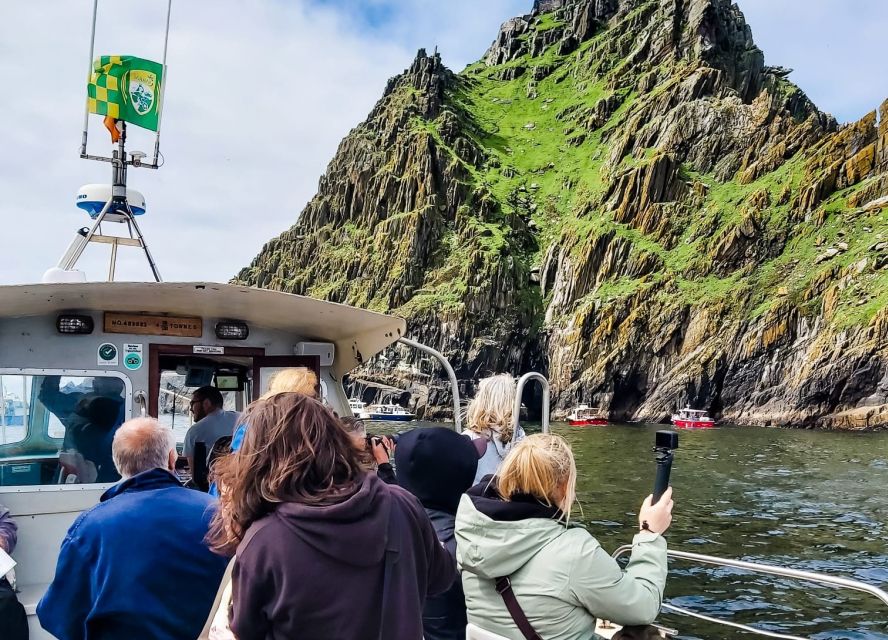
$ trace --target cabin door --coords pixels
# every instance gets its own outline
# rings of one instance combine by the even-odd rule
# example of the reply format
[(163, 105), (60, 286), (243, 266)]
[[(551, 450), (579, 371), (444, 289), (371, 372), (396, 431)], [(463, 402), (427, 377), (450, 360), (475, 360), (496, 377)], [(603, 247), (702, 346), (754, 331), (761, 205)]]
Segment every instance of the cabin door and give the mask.
[(271, 377), (277, 372), (287, 368), (304, 367), (314, 371), (320, 383), (321, 388), (317, 390), (319, 397), (324, 398), (325, 394), (325, 387), (320, 372), (320, 360), (318, 356), (262, 356), (253, 358), (253, 373), (252, 377), (253, 383), (252, 388), (253, 400), (257, 399), (268, 390)]
[[(209, 384), (219, 386), (226, 398), (226, 409), (242, 410), (253, 397), (251, 381), (254, 359), (265, 355), (265, 348), (239, 347), (214, 347), (211, 353), (209, 348), (192, 345), (149, 344), (149, 385), (148, 414), (168, 423), (171, 411), (178, 427), (180, 422), (186, 426), (191, 423), (187, 408), (191, 392), (197, 387)], [(206, 374), (201, 381), (201, 370)]]

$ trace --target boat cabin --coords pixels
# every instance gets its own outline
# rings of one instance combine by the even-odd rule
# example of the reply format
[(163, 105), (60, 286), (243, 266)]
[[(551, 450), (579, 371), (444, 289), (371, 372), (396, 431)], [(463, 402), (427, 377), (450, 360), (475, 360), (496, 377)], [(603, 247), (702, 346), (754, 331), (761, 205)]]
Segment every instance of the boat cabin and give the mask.
[(271, 375), (282, 368), (304, 366), (317, 372), (323, 400), (341, 415), (350, 415), (349, 402), (341, 384), (342, 376), (403, 336), (406, 324), (402, 319), (341, 305), (273, 291), (213, 283), (131, 283), (110, 282), (0, 286), (0, 504), (8, 506), (19, 528), (19, 543), (15, 551), (17, 587), (30, 618), (32, 638), (48, 638), (37, 623), (34, 608), (54, 575), (57, 553), (67, 529), (80, 512), (96, 504), (102, 493), (117, 479), (110, 458), (110, 442), (116, 425), (136, 415), (152, 415), (171, 427), (180, 446), (191, 423), (189, 412), (190, 393), (199, 386), (214, 385), (222, 391), (226, 408), (240, 410), (266, 390)]

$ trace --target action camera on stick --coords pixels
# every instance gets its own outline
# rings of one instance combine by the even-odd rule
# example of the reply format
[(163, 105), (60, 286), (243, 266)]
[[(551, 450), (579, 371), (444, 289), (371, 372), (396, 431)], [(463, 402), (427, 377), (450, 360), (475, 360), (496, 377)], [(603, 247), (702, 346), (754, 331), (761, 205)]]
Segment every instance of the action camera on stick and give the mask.
[(668, 487), (669, 483), (674, 452), (678, 447), (678, 433), (674, 431), (664, 431), (656, 431), (655, 445), (654, 449), (657, 468), (653, 495), (652, 504), (656, 504)]

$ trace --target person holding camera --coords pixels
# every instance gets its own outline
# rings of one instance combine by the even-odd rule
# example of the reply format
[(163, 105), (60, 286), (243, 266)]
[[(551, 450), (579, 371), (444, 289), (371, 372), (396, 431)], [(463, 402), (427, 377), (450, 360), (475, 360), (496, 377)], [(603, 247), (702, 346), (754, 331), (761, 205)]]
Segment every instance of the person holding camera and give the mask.
[(352, 417), (345, 417), (340, 419), (342, 425), (360, 451), (365, 454), (365, 463), (369, 469), (375, 470), (378, 476), (387, 484), (398, 484), (397, 478), (390, 459), (394, 454), (396, 444), (393, 438), (386, 436), (367, 436), (365, 423), (360, 419)]
[(634, 537), (631, 558), (624, 571), (585, 528), (568, 525), (575, 497), (576, 465), (569, 444), (558, 435), (538, 434), (523, 439), (509, 453), (496, 476), (485, 478), (461, 499), (456, 519), (457, 559), (461, 570), (469, 621), (490, 632), (512, 638), (529, 637), (534, 632), (545, 638), (584, 640), (592, 636), (597, 617), (623, 625), (648, 625), (659, 614), (667, 572), (666, 540), (662, 536), (671, 525), (673, 504), (671, 487), (654, 506), (649, 495), (639, 511), (639, 531)]

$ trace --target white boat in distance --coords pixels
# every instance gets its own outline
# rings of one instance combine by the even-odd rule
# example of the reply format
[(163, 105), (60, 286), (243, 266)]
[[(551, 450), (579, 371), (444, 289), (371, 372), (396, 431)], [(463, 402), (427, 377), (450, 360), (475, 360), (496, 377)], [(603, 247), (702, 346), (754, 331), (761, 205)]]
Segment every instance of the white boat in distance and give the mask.
[(349, 407), (352, 413), (353, 417), (364, 420), (370, 419), (370, 414), (367, 410), (367, 405), (358, 399), (354, 398), (348, 400)]
[(415, 419), (415, 415), (406, 410), (405, 408), (395, 404), (377, 404), (370, 407), (369, 420), (394, 421), (401, 421), (408, 422)]

